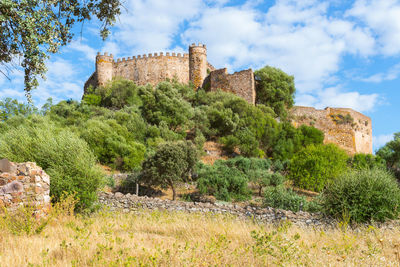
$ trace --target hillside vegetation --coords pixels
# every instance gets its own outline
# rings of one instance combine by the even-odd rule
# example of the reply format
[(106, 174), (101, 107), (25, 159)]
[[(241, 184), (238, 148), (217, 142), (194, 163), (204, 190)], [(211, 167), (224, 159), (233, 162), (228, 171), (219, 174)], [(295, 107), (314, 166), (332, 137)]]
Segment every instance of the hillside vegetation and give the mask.
[[(341, 218), (345, 215), (355, 222), (376, 220), (397, 219), (400, 204), (399, 189), (391, 173), (398, 165), (396, 139), (378, 152), (379, 156), (361, 154), (350, 157), (342, 150), (333, 144), (323, 145), (324, 136), (321, 131), (311, 126), (293, 127), (289, 111), (294, 102), (294, 78), (273, 67), (265, 67), (255, 72), (257, 83), (257, 105), (251, 105), (241, 98), (230, 93), (220, 91), (208, 92), (172, 81), (166, 81), (154, 86), (138, 86), (127, 80), (114, 80), (104, 87), (90, 88), (80, 102), (69, 100), (53, 104), (51, 98), (40, 110), (8, 98), (0, 102), (0, 156), (16, 162), (34, 161), (51, 175), (51, 194), (53, 202), (57, 202), (64, 192), (75, 194), (79, 201), (76, 206), (77, 211), (90, 211), (95, 209), (96, 194), (106, 183), (113, 184), (98, 168), (98, 164), (109, 166), (114, 170), (131, 173), (122, 185), (124, 193), (134, 189), (133, 185), (171, 189), (173, 199), (177, 198), (176, 187), (183, 183), (191, 183), (199, 194), (212, 195), (219, 201), (241, 201), (256, 200), (261, 205), (293, 210), (322, 211), (327, 215)], [(218, 160), (212, 165), (204, 165), (198, 160), (204, 154), (203, 147), (206, 140), (221, 144), (228, 161)], [(353, 184), (365, 189), (358, 197), (361, 201), (355, 202), (355, 197), (346, 193)], [(298, 194), (298, 189), (306, 189), (322, 193), (313, 199)], [(377, 202), (369, 196), (388, 195)], [(335, 203), (336, 199), (348, 204), (325, 206), (329, 203)], [(386, 186), (375, 183), (376, 177), (384, 180)], [(351, 174), (352, 179), (345, 179), (352, 170), (360, 170)], [(191, 195), (186, 195), (185, 200), (191, 200)], [(390, 171), (381, 171), (387, 167)], [(388, 212), (381, 213), (381, 208)]]

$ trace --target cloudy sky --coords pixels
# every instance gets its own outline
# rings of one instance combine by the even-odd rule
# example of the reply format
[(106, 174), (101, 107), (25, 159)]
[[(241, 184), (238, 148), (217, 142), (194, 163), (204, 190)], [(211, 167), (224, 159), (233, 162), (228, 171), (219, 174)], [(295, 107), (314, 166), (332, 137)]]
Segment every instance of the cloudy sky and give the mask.
[[(400, 0), (333, 0), (327, 1), (305, 0), (298, 1), (286, 0), (267, 1), (257, 0), (210, 0), (206, 1), (194, 0), (124, 0), (124, 12), (119, 18), (109, 38), (103, 43), (99, 37), (98, 24), (94, 22), (85, 24), (81, 33), (81, 26), (77, 27), (74, 41), (49, 60), (47, 78), (33, 94), (34, 103), (40, 106), (51, 96), (55, 102), (65, 99), (80, 99), (83, 92), (83, 84), (94, 70), (94, 59), (97, 51), (113, 53), (115, 58), (125, 57), (153, 52), (186, 52), (189, 44), (195, 42), (206, 43), (208, 50), (208, 61), (218, 68), (226, 67), (232, 72), (248, 68), (257, 69), (267, 65), (277, 67), (294, 76), (296, 84), (296, 105), (312, 106), (317, 108), (334, 107), (350, 107), (371, 117), (373, 122), (374, 150), (391, 139), (394, 132), (400, 132)], [(5, 77), (0, 76), (0, 98), (11, 97), (24, 100), (22, 72), (14, 71), (9, 82)]]

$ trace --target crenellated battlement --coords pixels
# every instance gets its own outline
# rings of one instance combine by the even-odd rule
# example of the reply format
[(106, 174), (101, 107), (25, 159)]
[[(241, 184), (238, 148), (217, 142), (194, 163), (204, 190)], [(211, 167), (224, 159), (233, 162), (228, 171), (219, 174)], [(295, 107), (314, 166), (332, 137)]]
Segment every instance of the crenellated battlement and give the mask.
[(194, 43), (193, 43), (188, 47), (197, 47), (206, 48), (206, 45), (201, 43), (198, 43), (197, 45)]
[[(168, 58), (172, 57), (177, 58), (189, 58), (189, 54), (187, 53), (164, 52), (159, 52), (157, 53), (151, 53), (129, 57), (125, 58), (126, 57), (120, 58), (119, 58), (113, 61), (115, 63), (120, 63), (130, 61), (141, 60), (149, 58), (163, 58), (168, 57)], [(105, 56), (107, 56), (107, 53), (105, 53)], [(98, 55), (100, 54), (99, 52)]]

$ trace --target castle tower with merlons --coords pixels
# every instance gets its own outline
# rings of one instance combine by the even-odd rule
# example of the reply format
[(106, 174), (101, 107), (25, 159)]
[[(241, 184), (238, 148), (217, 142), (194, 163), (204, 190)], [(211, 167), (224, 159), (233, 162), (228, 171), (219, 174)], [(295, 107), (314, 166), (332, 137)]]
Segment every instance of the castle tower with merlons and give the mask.
[(103, 54), (98, 53), (96, 57), (96, 71), (93, 73), (85, 84), (85, 92), (90, 85), (94, 87), (103, 86), (109, 81), (118, 77), (131, 80), (140, 85), (150, 84), (155, 85), (162, 81), (175, 79), (182, 83), (193, 82), (195, 88), (202, 87), (204, 81), (208, 73), (216, 69), (207, 62), (207, 49), (205, 45), (199, 43), (190, 45), (188, 54), (174, 53), (153, 53), (114, 60), (113, 55)]
[[(113, 79), (120, 78), (132, 80), (138, 85), (144, 85), (148, 84), (155, 85), (168, 79), (177, 81), (184, 84), (193, 83), (195, 89), (202, 88), (209, 91), (221, 90), (235, 94), (251, 104), (255, 104), (256, 99), (255, 80), (253, 71), (249, 69), (229, 74), (226, 68), (216, 70), (207, 60), (207, 49), (204, 44), (193, 44), (189, 46), (189, 53), (162, 53), (146, 54), (114, 60), (113, 55), (97, 53), (95, 71), (84, 85), (84, 94), (89, 87), (103, 86)], [(372, 133), (371, 118), (350, 109), (336, 108), (327, 108), (323, 111), (308, 107), (293, 107), (291, 111), (293, 125), (298, 126), (305, 124), (313, 126), (325, 133), (324, 143), (334, 143), (346, 150), (349, 154), (360, 153), (372, 153)]]

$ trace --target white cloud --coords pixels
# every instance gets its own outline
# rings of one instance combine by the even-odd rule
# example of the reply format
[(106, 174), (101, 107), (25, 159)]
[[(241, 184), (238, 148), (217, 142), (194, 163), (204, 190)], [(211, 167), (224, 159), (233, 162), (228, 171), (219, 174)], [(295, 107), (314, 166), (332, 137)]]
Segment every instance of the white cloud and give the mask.
[(333, 87), (322, 90), (319, 91), (315, 96), (307, 94), (300, 94), (296, 99), (296, 104), (303, 106), (313, 106), (319, 109), (322, 109), (326, 107), (336, 107), (351, 108), (360, 112), (371, 111), (376, 106), (380, 99), (378, 94), (361, 94), (355, 91), (347, 92), (338, 86), (339, 87)]
[(55, 59), (47, 63), (48, 72), (47, 72), (46, 76), (58, 80), (67, 80), (71, 78), (72, 76), (76, 75), (75, 66), (71, 63), (63, 59), (59, 58), (55, 58)]
[[(81, 98), (83, 91), (83, 82), (79, 76), (80, 72), (79, 66), (71, 64), (73, 63), (59, 57), (54, 57), (51, 61), (47, 62), (48, 71), (46, 75), (46, 80), (39, 80), (39, 87), (31, 91), (32, 98), (36, 106), (40, 106), (44, 104), (48, 98), (52, 97), (55, 103), (66, 98), (79, 99)], [(5, 81), (0, 89), (0, 98), (10, 97), (26, 103), (25, 91), (23, 90), (24, 86), (23, 73), (19, 70), (15, 70), (11, 76), (11, 81)]]
[(368, 29), (374, 32), (377, 36), (379, 50), (386, 55), (395, 55), (400, 53), (400, 5), (399, 1), (395, 0), (357, 0), (352, 8), (347, 12), (347, 16), (356, 18), (362, 21)]
[(205, 7), (201, 0), (193, 0), (189, 1), (183, 0), (172, 0), (168, 1), (150, 0), (129, 0), (125, 5), (127, 11), (121, 15), (118, 22), (115, 27), (116, 33), (111, 36), (110, 41), (118, 44), (119, 48), (124, 48), (123, 52), (133, 56), (137, 53), (143, 53), (163, 51), (167, 50), (173, 42), (175, 37), (179, 34), (182, 23), (187, 20), (192, 19), (200, 12), (201, 8)]
[(381, 134), (383, 135), (373, 136), (373, 144), (375, 148), (376, 149), (377, 149), (383, 146), (388, 142), (392, 140), (393, 140), (394, 135), (392, 134)]
[(24, 91), (15, 89), (6, 88), (6, 89), (1, 90), (0, 93), (1, 99), (6, 98), (10, 98), (23, 99), (25, 96)]
[[(264, 14), (253, 7), (217, 7), (206, 9), (198, 19), (191, 21), (189, 28), (183, 34), (183, 39), (187, 43), (197, 39), (206, 43), (208, 48), (208, 59), (217, 67), (231, 67), (238, 70), (246, 66), (257, 68), (267, 65), (278, 67), (295, 77), (298, 94), (296, 103), (312, 103), (312, 105), (330, 105), (351, 107), (361, 111), (370, 110), (377, 102), (378, 96), (374, 94), (370, 95), (362, 95), (356, 92), (348, 92), (344, 89), (334, 91), (325, 88), (337, 84), (338, 80), (336, 75), (344, 55), (351, 54), (366, 57), (374, 54), (375, 41), (368, 29), (361, 28), (351, 21), (339, 17), (335, 18), (328, 15), (329, 3), (310, 0), (304, 1), (280, 0)], [(335, 101), (332, 96), (346, 97), (346, 101)]]
[(68, 47), (70, 49), (80, 52), (84, 55), (85, 60), (90, 60), (88, 61), (93, 62), (95, 59), (96, 54), (96, 50), (88, 45), (84, 43), (86, 41), (83, 39), (81, 40), (76, 40), (70, 43)]
[(379, 83), (385, 81), (390, 81), (399, 78), (400, 74), (400, 64), (397, 64), (392, 67), (385, 73), (383, 72), (374, 74), (368, 77), (364, 78), (360, 78), (361, 81), (366, 82)]

